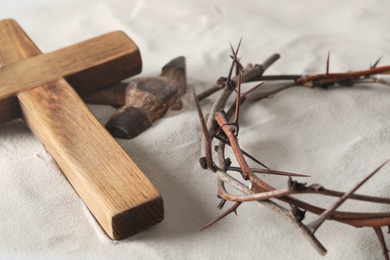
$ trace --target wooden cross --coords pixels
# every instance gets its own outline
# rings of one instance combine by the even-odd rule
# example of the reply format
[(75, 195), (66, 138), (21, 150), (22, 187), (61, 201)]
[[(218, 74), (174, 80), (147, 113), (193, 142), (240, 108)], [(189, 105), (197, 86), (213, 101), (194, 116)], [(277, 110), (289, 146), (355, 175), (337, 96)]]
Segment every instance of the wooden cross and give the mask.
[(121, 239), (162, 221), (164, 214), (162, 198), (157, 190), (92, 114), (77, 94), (85, 94), (139, 73), (142, 67), (141, 57), (137, 47), (123, 32), (114, 32), (98, 37), (43, 55), (26, 34), (14, 20), (8, 19), (0, 22), (0, 123), (15, 119), (22, 116), (33, 133), (41, 142), (57, 163), (70, 183), (108, 235), (113, 239)]

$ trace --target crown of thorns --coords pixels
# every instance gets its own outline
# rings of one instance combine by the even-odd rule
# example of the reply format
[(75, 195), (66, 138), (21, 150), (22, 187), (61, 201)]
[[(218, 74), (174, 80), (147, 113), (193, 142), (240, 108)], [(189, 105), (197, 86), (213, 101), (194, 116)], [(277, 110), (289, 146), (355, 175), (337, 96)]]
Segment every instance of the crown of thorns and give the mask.
[[(246, 101), (257, 101), (275, 94), (290, 87), (299, 85), (307, 87), (327, 87), (338, 84), (353, 84), (359, 82), (374, 82), (390, 84), (385, 80), (374, 75), (390, 73), (390, 66), (377, 67), (380, 58), (367, 70), (342, 73), (329, 73), (329, 53), (326, 65), (326, 73), (322, 74), (304, 76), (298, 75), (285, 75), (263, 76), (264, 71), (281, 57), (277, 54), (272, 55), (262, 64), (242, 66), (237, 56), (241, 41), (235, 50), (231, 45), (232, 55), (231, 53), (232, 62), (227, 77), (220, 78), (215, 85), (198, 95), (194, 94), (198, 113), (201, 123), (203, 135), (201, 146), (202, 156), (199, 161), (202, 168), (210, 171), (216, 175), (218, 190), (217, 195), (221, 200), (218, 208), (222, 209), (226, 201), (235, 202), (230, 208), (202, 228), (203, 230), (236, 210), (243, 202), (256, 201), (287, 218), (298, 228), (321, 255), (325, 255), (327, 251), (314, 234), (326, 220), (332, 220), (355, 227), (366, 227), (373, 228), (379, 240), (385, 259), (389, 259), (388, 251), (382, 229), (384, 227), (388, 227), (390, 233), (390, 212), (370, 213), (337, 211), (337, 208), (348, 199), (377, 203), (390, 204), (390, 198), (386, 198), (355, 194), (356, 190), (383, 167), (389, 161), (386, 161), (374, 170), (347, 192), (336, 191), (327, 189), (319, 184), (311, 184), (301, 183), (292, 179), (299, 177), (309, 177), (306, 175), (279, 171), (271, 169), (241, 148), (238, 139), (240, 106)], [(322, 208), (291, 196), (293, 194), (307, 194), (309, 193), (337, 197), (337, 201), (328, 208)], [(288, 176), (287, 186), (282, 189), (277, 189), (260, 178), (256, 173), (281, 175)], [(264, 93), (255, 94), (253, 91), (262, 85), (265, 80), (289, 80), (293, 81), (278, 89)], [(218, 91), (220, 92), (208, 114), (207, 121), (203, 115), (199, 101)], [(241, 92), (241, 83), (263, 81), (246, 92)], [(226, 146), (230, 147), (235, 159), (237, 166), (232, 165), (232, 161), (224, 155)], [(318, 215), (312, 222), (304, 224), (306, 211)], [(235, 92), (235, 103), (227, 108), (227, 100)], [(232, 194), (227, 191), (226, 184), (241, 193), (241, 195)], [(258, 168), (249, 167), (247, 160), (251, 160), (258, 165)], [(238, 172), (244, 181), (238, 179), (233, 176), (233, 172)], [(213, 147), (214, 141), (219, 143)], [(289, 207), (283, 206), (287, 203)]]

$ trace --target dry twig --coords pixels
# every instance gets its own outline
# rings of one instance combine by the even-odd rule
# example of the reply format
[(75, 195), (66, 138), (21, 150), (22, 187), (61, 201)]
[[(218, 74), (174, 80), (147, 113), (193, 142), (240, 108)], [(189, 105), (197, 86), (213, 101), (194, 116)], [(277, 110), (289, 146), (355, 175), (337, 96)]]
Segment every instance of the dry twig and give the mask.
[[(381, 227), (390, 226), (390, 212), (379, 213), (365, 212), (351, 212), (337, 211), (338, 207), (347, 199), (351, 199), (368, 202), (390, 204), (390, 198), (385, 198), (356, 194), (355, 191), (384, 166), (387, 161), (380, 166), (355, 186), (347, 193), (325, 189), (322, 185), (316, 184), (308, 185), (292, 180), (291, 177), (309, 177), (301, 174), (271, 170), (253, 156), (247, 153), (241, 148), (238, 140), (240, 107), (246, 100), (257, 101), (275, 94), (285, 89), (299, 85), (310, 87), (317, 86), (324, 87), (334, 84), (340, 84), (345, 82), (352, 83), (370, 78), (376, 82), (382, 82), (371, 76), (390, 72), (390, 66), (376, 67), (379, 60), (368, 70), (344, 73), (329, 73), (329, 54), (326, 65), (326, 74), (304, 76), (296, 75), (285, 75), (263, 76), (264, 71), (281, 57), (277, 54), (272, 55), (261, 65), (249, 65), (244, 69), (237, 57), (239, 46), (235, 51), (232, 47), (232, 62), (227, 78), (221, 77), (214, 86), (197, 96), (194, 94), (198, 112), (202, 126), (203, 135), (201, 148), (202, 154), (200, 161), (203, 168), (212, 171), (217, 178), (218, 190), (217, 196), (222, 200), (218, 207), (222, 208), (227, 200), (235, 202), (233, 206), (202, 228), (202, 230), (219, 221), (231, 213), (237, 213), (237, 208), (245, 201), (257, 201), (274, 211), (289, 219), (304, 235), (321, 255), (326, 254), (326, 250), (314, 234), (323, 222), (330, 219), (356, 227), (370, 227), (374, 229), (377, 235), (386, 259), (388, 259), (388, 251)], [(251, 94), (253, 90), (261, 86), (262, 82), (246, 93), (241, 93), (241, 83), (262, 80), (275, 80), (293, 80), (293, 82), (273, 91), (259, 94)], [(304, 194), (311, 193), (323, 196), (335, 196), (340, 198), (328, 210), (290, 196), (292, 194)], [(254, 173), (262, 173), (288, 176), (286, 188), (276, 189)], [(199, 101), (219, 91), (220, 92), (208, 114), (207, 121), (203, 116)], [(226, 145), (230, 146), (238, 166), (232, 166), (230, 159), (225, 157)], [(308, 224), (303, 223), (306, 211), (320, 216), (316, 220)], [(228, 173), (232, 171), (239, 172), (244, 181), (249, 181), (251, 185), (247, 185)], [(236, 92), (235, 103), (231, 108), (225, 109), (229, 97)], [(212, 154), (213, 141), (218, 141), (216, 158), (218, 158), (218, 163), (214, 162)], [(250, 168), (247, 162), (247, 158), (259, 163), (259, 168)], [(225, 185), (229, 186), (242, 193), (242, 195), (236, 195), (228, 192)], [(285, 209), (278, 201), (290, 204), (290, 209)], [(236, 76), (232, 75), (235, 70)], [(228, 121), (233, 118), (232, 122)]]

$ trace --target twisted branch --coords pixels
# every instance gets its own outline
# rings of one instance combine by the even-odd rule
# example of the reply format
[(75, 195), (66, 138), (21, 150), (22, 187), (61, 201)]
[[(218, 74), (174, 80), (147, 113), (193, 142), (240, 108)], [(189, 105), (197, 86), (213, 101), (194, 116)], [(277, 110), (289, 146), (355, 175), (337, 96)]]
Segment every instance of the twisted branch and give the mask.
[[(299, 85), (310, 87), (319, 86), (323, 87), (332, 84), (339, 84), (344, 82), (353, 83), (369, 79), (375, 82), (382, 82), (372, 76), (376, 74), (389, 73), (390, 66), (376, 67), (379, 60), (368, 70), (355, 72), (329, 74), (329, 57), (327, 61), (327, 70), (325, 74), (304, 76), (295, 75), (263, 76), (263, 72), (281, 57), (277, 54), (272, 55), (260, 65), (248, 65), (245, 70), (237, 58), (238, 48), (234, 51), (232, 47), (232, 62), (227, 78), (221, 77), (214, 86), (197, 96), (194, 94), (202, 128), (203, 135), (201, 145), (202, 156), (200, 160), (202, 168), (212, 171), (216, 177), (218, 190), (217, 195), (221, 200), (219, 208), (223, 207), (226, 201), (235, 202), (233, 206), (202, 228), (202, 230), (219, 221), (231, 213), (236, 212), (239, 206), (248, 201), (256, 201), (290, 220), (301, 232), (321, 255), (326, 254), (326, 250), (314, 234), (324, 221), (331, 219), (346, 224), (357, 227), (367, 227), (374, 228), (382, 247), (386, 259), (388, 259), (388, 252), (382, 232), (381, 227), (390, 226), (390, 212), (350, 212), (336, 211), (339, 206), (348, 199), (377, 203), (390, 204), (390, 198), (386, 198), (357, 194), (353, 193), (383, 167), (387, 161), (372, 172), (348, 192), (344, 192), (329, 190), (318, 184), (307, 185), (291, 179), (291, 177), (308, 177), (307, 175), (285, 172), (269, 169), (256, 158), (242, 150), (238, 141), (239, 127), (239, 118), (240, 106), (246, 101), (258, 101), (275, 94), (285, 89)], [(259, 94), (252, 94), (253, 90), (260, 87), (262, 82), (249, 91), (241, 94), (241, 84), (261, 79), (275, 80), (273, 79), (293, 80), (293, 82), (273, 91)], [(340, 198), (328, 209), (321, 208), (291, 196), (289, 195), (310, 193), (322, 196), (333, 196)], [(256, 172), (289, 176), (286, 188), (277, 189), (257, 176)], [(220, 90), (220, 92), (208, 114), (207, 120), (204, 120), (199, 101)], [(226, 144), (230, 147), (239, 166), (232, 166), (230, 159), (225, 157)], [(306, 211), (318, 215), (317, 219), (307, 225), (303, 223)], [(212, 150), (213, 140), (218, 140), (217, 151), (218, 164), (213, 161)], [(228, 174), (228, 171), (235, 171), (241, 173), (242, 180), (250, 182), (249, 186)], [(225, 110), (228, 99), (234, 92), (236, 94), (234, 105)], [(247, 162), (247, 157), (258, 163), (260, 168), (250, 168)], [(232, 194), (227, 191), (225, 184), (242, 193), (241, 195)], [(290, 209), (287, 209), (278, 203), (278, 200), (290, 204)], [(233, 118), (233, 122), (229, 122), (229, 118)], [(235, 70), (236, 76), (232, 75)]]

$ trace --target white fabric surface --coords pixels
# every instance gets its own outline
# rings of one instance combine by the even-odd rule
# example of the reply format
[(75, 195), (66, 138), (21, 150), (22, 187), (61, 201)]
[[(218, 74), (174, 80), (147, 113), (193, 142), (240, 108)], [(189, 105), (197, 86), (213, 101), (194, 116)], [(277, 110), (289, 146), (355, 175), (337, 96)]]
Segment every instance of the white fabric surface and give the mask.
[[(133, 140), (117, 140), (123, 148), (152, 181), (162, 194), (165, 205), (165, 221), (125, 240), (117, 242), (109, 240), (66, 180), (49, 155), (20, 119), (0, 126), (0, 259), (272, 259), (382, 259), (382, 250), (372, 229), (357, 229), (330, 221), (325, 223), (316, 234), (330, 252), (322, 258), (290, 223), (256, 203), (248, 203), (238, 208), (238, 216), (230, 216), (202, 232), (197, 231), (221, 212), (217, 208), (215, 176), (199, 168), (201, 130), (191, 92), (183, 97), (184, 107), (181, 111), (170, 111), (151, 128)], [(42, 0), (28, 1), (2, 0), (0, 4), (0, 19), (15, 18), (44, 53), (111, 31), (123, 30), (138, 44), (143, 60), (143, 76), (157, 75), (166, 62), (182, 54), (187, 60), (189, 90), (194, 87), (198, 93), (210, 86), (221, 76), (226, 76), (230, 61), (229, 41), (234, 45), (243, 37), (240, 55), (243, 63), (259, 63), (275, 52), (283, 57), (266, 73), (324, 73), (327, 52), (331, 51), (330, 72), (365, 69), (383, 54), (382, 65), (390, 64), (389, 8), (390, 2), (378, 0), (362, 1), (309, 1), (276, 1), (254, 0), (248, 1), (198, 0), (138, 1), (100, 0), (54, 1)], [(242, 109), (240, 140), (243, 148), (255, 155), (273, 169), (300, 172), (312, 175), (307, 183), (320, 183), (331, 189), (347, 190), (390, 156), (390, 87), (362, 84), (354, 87), (344, 87), (330, 90), (294, 88)], [(390, 169), (388, 165), (362, 188), (359, 193), (389, 197), (388, 182)], [(354, 203), (342, 205), (343, 210), (363, 210), (390, 211), (389, 206)], [(115, 109), (107, 106), (89, 105), (102, 124), (106, 122)], [(264, 177), (276, 186), (284, 186), (287, 179), (279, 177)], [(215, 95), (200, 103), (205, 111), (209, 110)], [(323, 206), (330, 205), (331, 201), (320, 198), (316, 201)]]

